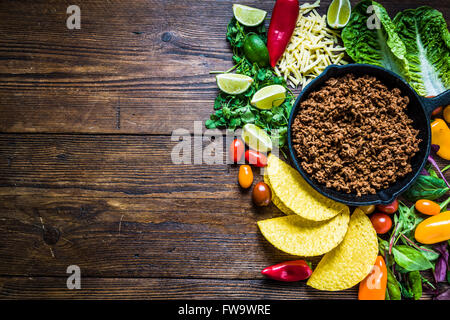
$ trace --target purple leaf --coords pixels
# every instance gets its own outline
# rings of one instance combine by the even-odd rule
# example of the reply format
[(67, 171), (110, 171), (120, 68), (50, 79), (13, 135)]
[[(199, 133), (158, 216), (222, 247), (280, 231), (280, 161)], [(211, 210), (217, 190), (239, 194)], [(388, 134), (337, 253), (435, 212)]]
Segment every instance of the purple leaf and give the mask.
[(435, 266), (435, 270), (433, 272), (434, 277), (436, 282), (438, 283), (441, 282), (445, 282), (446, 280), (447, 264), (449, 264), (445, 261), (444, 257), (440, 256), (437, 261)]
[(420, 173), (422, 175), (430, 176), (428, 175), (430, 175), (428, 171), (424, 168), (423, 168)]
[(440, 255), (436, 263), (435, 268), (433, 272), (434, 278), (436, 282), (445, 282), (446, 280), (446, 276), (448, 268), (449, 253), (447, 247), (447, 242), (445, 241), (434, 245), (434, 249), (440, 253)]
[(450, 300), (450, 289), (448, 289), (444, 291), (432, 299), (437, 300)]

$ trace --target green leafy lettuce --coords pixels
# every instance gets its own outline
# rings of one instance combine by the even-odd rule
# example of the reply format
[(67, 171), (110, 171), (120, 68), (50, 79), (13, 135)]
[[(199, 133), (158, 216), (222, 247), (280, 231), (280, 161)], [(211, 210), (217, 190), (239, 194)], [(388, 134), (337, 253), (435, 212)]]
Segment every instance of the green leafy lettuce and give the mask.
[(418, 93), (424, 96), (437, 95), (450, 87), (450, 37), (444, 17), (440, 12), (430, 7), (424, 6), (416, 9), (409, 9), (397, 14), (393, 20), (396, 31), (406, 47), (406, 57), (409, 65), (410, 83)]
[(353, 10), (349, 22), (342, 32), (342, 38), (348, 54), (355, 62), (377, 65), (393, 71), (401, 75), (406, 79), (408, 78), (408, 64), (406, 58), (406, 46), (395, 31), (395, 27), (389, 16), (383, 6), (374, 1), (365, 0), (358, 3)]
[(408, 9), (397, 14), (392, 21), (386, 11), (379, 3), (369, 0), (363, 0), (353, 9), (349, 23), (342, 32), (342, 38), (348, 54), (355, 62), (371, 64), (383, 67), (397, 73), (407, 80), (419, 94), (425, 96), (436, 95), (450, 88), (450, 37), (445, 20), (440, 12), (432, 8), (424, 6), (416, 9)]

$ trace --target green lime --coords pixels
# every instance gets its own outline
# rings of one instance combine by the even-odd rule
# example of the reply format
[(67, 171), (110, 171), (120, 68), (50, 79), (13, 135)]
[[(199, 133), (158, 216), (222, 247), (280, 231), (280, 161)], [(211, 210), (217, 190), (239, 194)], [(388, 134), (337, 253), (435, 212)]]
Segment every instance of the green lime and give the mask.
[(251, 77), (239, 74), (230, 74), (226, 73), (224, 74), (220, 74), (216, 76), (217, 86), (218, 84), (219, 89), (228, 94), (237, 95), (235, 94), (240, 94), (244, 92), (249, 88), (253, 81)]
[(336, 29), (345, 27), (348, 22), (350, 18), (351, 12), (351, 5), (349, 0), (333, 0), (328, 9), (327, 14), (327, 23), (331, 28)]
[(262, 39), (256, 34), (250, 32), (247, 36), (244, 42), (244, 53), (246, 58), (252, 63), (256, 63), (262, 67), (268, 66), (269, 62), (269, 53), (266, 45)]
[(286, 97), (286, 90), (284, 86), (278, 85), (271, 85), (262, 88), (255, 93), (252, 98), (251, 103), (253, 105), (260, 109), (270, 109), (275, 106), (280, 106), (284, 101)]
[(252, 26), (256, 26), (262, 23), (266, 17), (267, 13), (266, 11), (246, 6), (237, 4), (233, 4), (233, 12), (235, 17), (237, 21), (239, 21), (242, 25), (252, 27)]
[(272, 142), (270, 136), (264, 130), (253, 124), (246, 124), (242, 130), (242, 138), (249, 147), (254, 150), (261, 152), (266, 152), (272, 150)]

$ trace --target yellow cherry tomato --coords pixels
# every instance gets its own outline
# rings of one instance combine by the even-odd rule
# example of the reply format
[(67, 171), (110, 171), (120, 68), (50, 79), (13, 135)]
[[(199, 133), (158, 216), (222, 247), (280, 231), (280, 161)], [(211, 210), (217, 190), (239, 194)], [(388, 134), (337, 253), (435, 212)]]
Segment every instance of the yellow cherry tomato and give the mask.
[(437, 203), (433, 201), (424, 199), (421, 199), (417, 201), (416, 200), (415, 207), (420, 213), (427, 215), (436, 215), (440, 213), (441, 209), (438, 203)]
[(241, 165), (239, 169), (238, 180), (239, 183), (242, 188), (246, 189), (250, 187), (252, 185), (253, 181), (253, 173), (251, 167), (248, 165)]
[(432, 244), (440, 242), (450, 240), (450, 211), (446, 211), (437, 215), (429, 217), (420, 223), (417, 227), (415, 233), (415, 239), (419, 242), (425, 244)]
[(368, 205), (366, 206), (360, 206), (359, 209), (365, 213), (367, 215), (368, 215), (374, 212), (375, 210), (375, 205)]
[(447, 123), (450, 123), (450, 105), (448, 105), (444, 110), (443, 114), (444, 118)]

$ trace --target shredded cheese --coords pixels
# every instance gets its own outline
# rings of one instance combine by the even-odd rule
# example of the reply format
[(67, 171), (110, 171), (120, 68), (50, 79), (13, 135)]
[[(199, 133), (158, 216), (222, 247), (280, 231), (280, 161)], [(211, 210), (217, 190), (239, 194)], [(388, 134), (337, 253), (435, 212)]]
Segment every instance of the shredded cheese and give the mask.
[(325, 15), (321, 16), (316, 10), (320, 5), (320, 0), (318, 0), (314, 3), (305, 3), (300, 6), (299, 17), (292, 37), (282, 57), (275, 68), (275, 73), (279, 76), (283, 76), (290, 86), (295, 87), (300, 85), (304, 86), (321, 73), (328, 66), (332, 64), (348, 64), (344, 59), (343, 61), (345, 48), (339, 45), (339, 33), (327, 27), (326, 19)]

